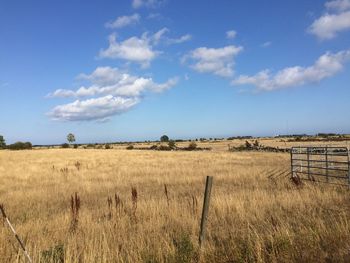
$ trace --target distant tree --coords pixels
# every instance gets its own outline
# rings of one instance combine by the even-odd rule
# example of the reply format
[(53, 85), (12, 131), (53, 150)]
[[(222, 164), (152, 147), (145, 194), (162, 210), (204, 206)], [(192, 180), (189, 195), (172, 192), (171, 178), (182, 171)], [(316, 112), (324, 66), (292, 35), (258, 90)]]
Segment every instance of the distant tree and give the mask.
[(169, 141), (169, 137), (167, 135), (163, 135), (162, 137), (161, 135), (160, 141), (163, 142), (168, 142)]
[(74, 134), (70, 133), (67, 135), (67, 140), (71, 145), (74, 141), (75, 143), (75, 138)]
[(69, 144), (65, 143), (64, 142), (61, 146), (61, 148), (69, 148)]
[(4, 137), (1, 135), (0, 136), (0, 149), (2, 149), (6, 148), (6, 145)]

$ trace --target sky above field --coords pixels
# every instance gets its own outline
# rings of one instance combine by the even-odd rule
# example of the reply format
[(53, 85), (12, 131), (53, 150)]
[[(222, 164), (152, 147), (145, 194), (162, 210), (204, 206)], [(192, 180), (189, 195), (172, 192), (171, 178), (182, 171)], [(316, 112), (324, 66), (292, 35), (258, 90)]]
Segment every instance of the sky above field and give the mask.
[(349, 111), (350, 85), (350, 0), (244, 1), (175, 0), (33, 1), (0, 1), (0, 133), (9, 143), (20, 140), (41, 144), (65, 143), (67, 132), (75, 133), (78, 143), (158, 139), (163, 133), (173, 138), (219, 137), (245, 135), (261, 136), (282, 134), (327, 132), (350, 133)]

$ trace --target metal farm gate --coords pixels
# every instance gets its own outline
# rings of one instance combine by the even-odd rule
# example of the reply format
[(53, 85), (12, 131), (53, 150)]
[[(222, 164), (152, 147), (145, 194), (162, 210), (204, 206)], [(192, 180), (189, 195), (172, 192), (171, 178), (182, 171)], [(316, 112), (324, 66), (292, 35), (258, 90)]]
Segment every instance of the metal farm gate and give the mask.
[(350, 173), (349, 150), (347, 147), (335, 147), (326, 146), (322, 147), (291, 147), (291, 169), (292, 177), (301, 178), (299, 179), (326, 183), (350, 186)]

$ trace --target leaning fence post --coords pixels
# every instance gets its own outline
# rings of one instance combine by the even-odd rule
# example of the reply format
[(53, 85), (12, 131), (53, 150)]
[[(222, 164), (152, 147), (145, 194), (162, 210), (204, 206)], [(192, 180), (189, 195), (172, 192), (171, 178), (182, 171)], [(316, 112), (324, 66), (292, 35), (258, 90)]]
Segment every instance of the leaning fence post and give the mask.
[(0, 209), (1, 213), (9, 227), (13, 233), (16, 239), (20, 245), (26, 257), (30, 263), (32, 263), (32, 261), (23, 243), (17, 234), (14, 228), (10, 222), (5, 212), (4, 207), (1, 203), (0, 205)]
[(204, 241), (205, 236), (205, 232), (206, 224), (209, 208), (211, 193), (213, 178), (212, 176), (207, 176), (206, 179), (206, 184), (205, 188), (203, 206), (202, 215), (200, 228), (199, 241), (199, 246), (201, 247)]

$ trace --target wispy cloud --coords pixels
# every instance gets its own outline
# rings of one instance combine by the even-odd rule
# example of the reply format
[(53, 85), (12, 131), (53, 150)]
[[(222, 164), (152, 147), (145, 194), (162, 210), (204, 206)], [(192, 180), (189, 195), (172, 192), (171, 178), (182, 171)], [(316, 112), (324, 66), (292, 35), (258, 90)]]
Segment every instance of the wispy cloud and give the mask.
[(162, 5), (165, 1), (166, 0), (132, 0), (132, 7), (136, 9), (143, 7), (154, 8), (156, 8)]
[(272, 42), (268, 41), (266, 42), (265, 42), (260, 46), (266, 48), (271, 46), (272, 44)]
[(116, 19), (113, 21), (107, 22), (105, 25), (107, 28), (116, 29), (128, 26), (129, 25), (137, 24), (140, 20), (140, 15), (136, 13), (135, 14), (128, 16), (121, 16)]
[(325, 2), (326, 9), (332, 13), (326, 13), (314, 21), (308, 29), (309, 33), (313, 34), (322, 40), (327, 40), (332, 39), (336, 37), (339, 32), (345, 31), (350, 29), (350, 0), (336, 0), (332, 1)]
[(243, 52), (243, 47), (239, 46), (230, 45), (220, 48), (214, 48), (202, 47), (195, 49), (191, 51), (182, 58), (182, 62), (185, 63), (190, 60), (190, 67), (196, 71), (202, 73), (212, 73), (219, 76), (225, 77), (229, 77), (233, 76), (234, 72), (233, 68), (234, 66), (234, 59), (242, 50)]
[(325, 3), (326, 8), (329, 10), (342, 11), (349, 10), (350, 8), (350, 0), (332, 0), (334, 1), (329, 1)]
[(318, 82), (326, 78), (332, 77), (343, 69), (345, 63), (350, 60), (350, 50), (346, 50), (336, 53), (332, 53), (328, 52), (319, 57), (313, 65), (306, 67), (296, 66), (283, 69), (274, 74), (271, 73), (270, 70), (264, 70), (252, 76), (242, 75), (232, 81), (232, 85), (241, 85), (248, 84), (256, 86), (258, 90), (265, 91), (269, 91), (288, 88)]
[(226, 32), (226, 38), (229, 39), (234, 39), (236, 37), (237, 33), (235, 30), (230, 30)]

